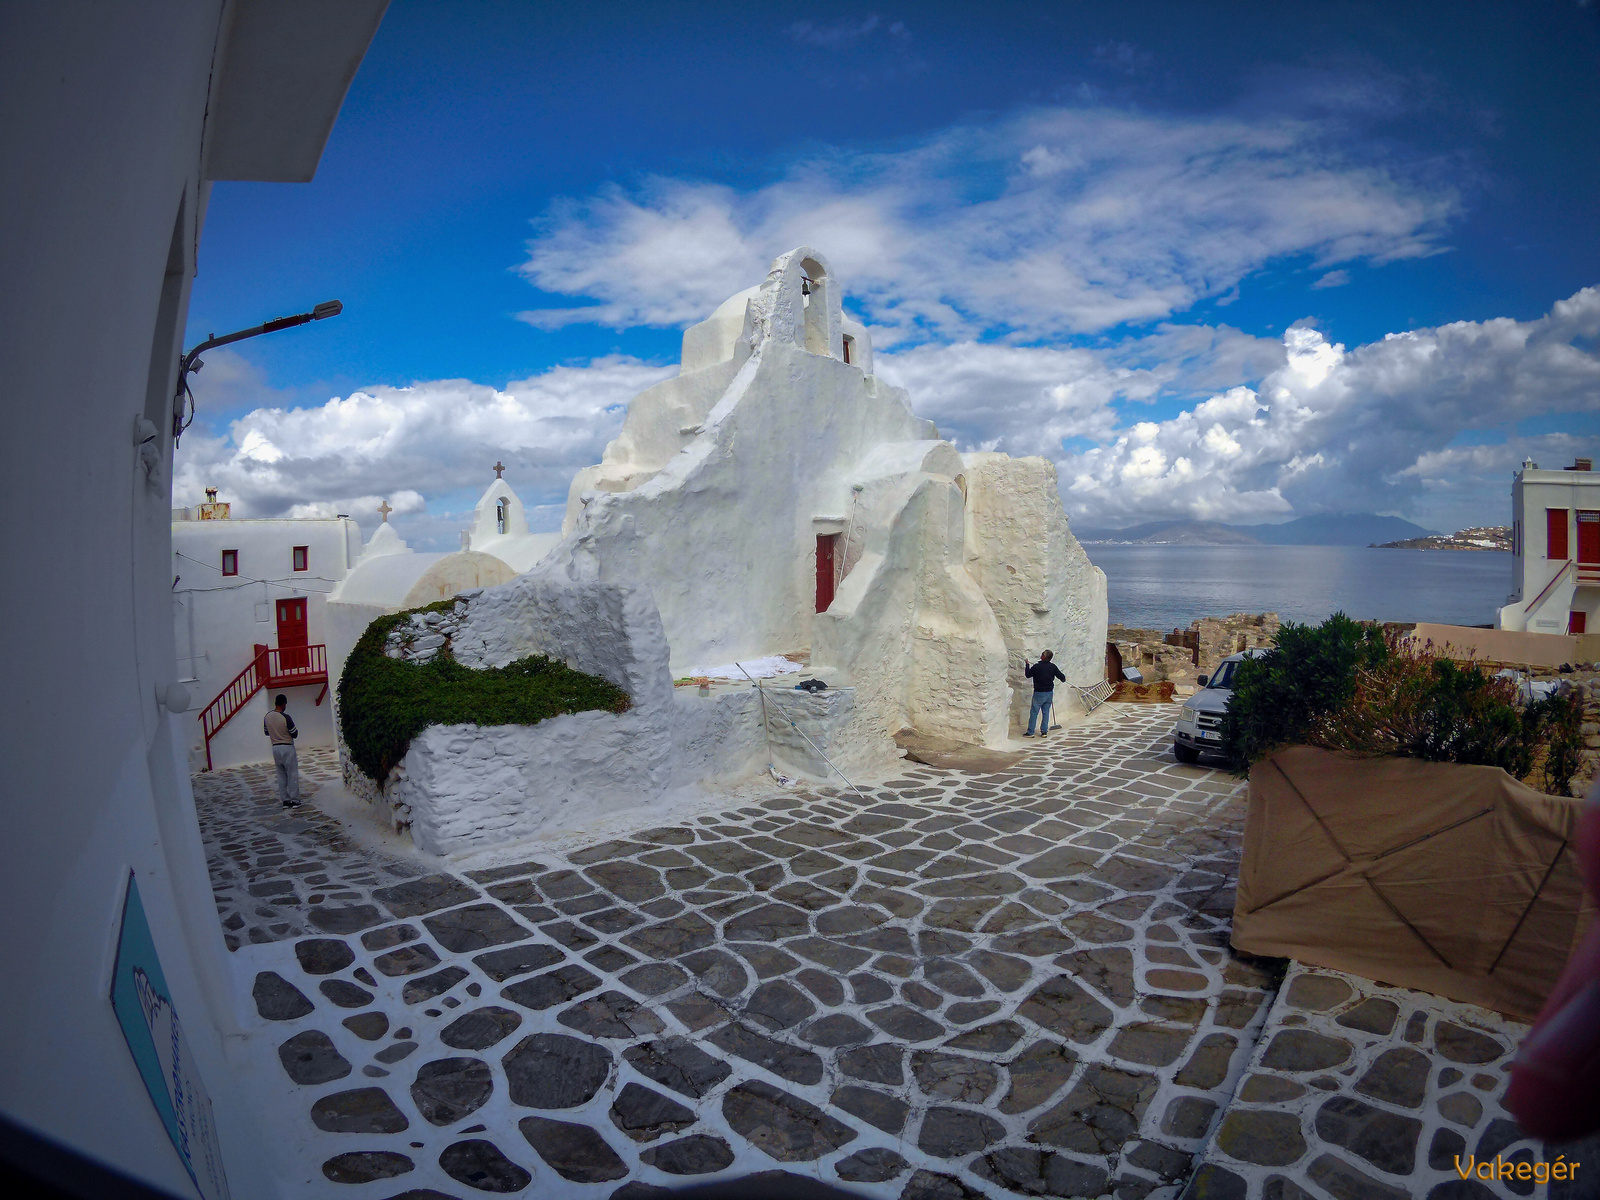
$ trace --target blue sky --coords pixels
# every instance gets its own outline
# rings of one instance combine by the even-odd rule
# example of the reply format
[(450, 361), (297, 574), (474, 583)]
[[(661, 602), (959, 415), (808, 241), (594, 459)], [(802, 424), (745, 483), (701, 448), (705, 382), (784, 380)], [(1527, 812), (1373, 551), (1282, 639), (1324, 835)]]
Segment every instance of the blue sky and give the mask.
[(196, 385), (203, 415), (180, 457), (180, 500), (212, 481), (255, 514), (355, 508), (397, 495), (403, 532), (444, 545), (498, 456), (521, 493), (553, 520), (573, 470), (597, 458), (630, 394), (673, 370), (681, 331), (801, 239), (831, 255), (850, 306), (873, 327), (881, 368), (957, 443), (1053, 457), (1076, 522), (1112, 526), (1165, 515), (1248, 521), (1351, 509), (1396, 512), (1435, 526), (1504, 521), (1510, 464), (1588, 451), (1599, 407), (1600, 255), (1600, 13), (1573, 0), (1480, 4), (924, 4), (904, 9), (819, 5), (548, 5), (394, 2), (357, 77), (312, 184), (215, 186), (189, 319), (189, 342), (338, 297), (344, 316), (214, 355)]

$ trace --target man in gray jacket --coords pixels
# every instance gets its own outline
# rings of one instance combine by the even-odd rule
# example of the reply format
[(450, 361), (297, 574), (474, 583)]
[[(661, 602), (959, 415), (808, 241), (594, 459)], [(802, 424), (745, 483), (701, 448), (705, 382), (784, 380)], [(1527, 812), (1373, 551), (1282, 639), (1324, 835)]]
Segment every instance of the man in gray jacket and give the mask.
[(275, 769), (277, 794), (284, 807), (291, 808), (300, 806), (297, 753), (294, 742), (298, 732), (292, 719), (287, 713), (287, 697), (283, 693), (275, 696), (274, 707), (263, 719), (264, 733), (270, 738)]

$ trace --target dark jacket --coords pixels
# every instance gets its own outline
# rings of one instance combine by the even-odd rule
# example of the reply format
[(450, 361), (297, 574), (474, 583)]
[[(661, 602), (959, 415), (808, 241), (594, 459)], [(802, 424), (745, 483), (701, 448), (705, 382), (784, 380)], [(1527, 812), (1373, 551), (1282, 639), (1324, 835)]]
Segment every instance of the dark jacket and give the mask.
[(1035, 692), (1052, 692), (1055, 681), (1065, 682), (1066, 678), (1053, 661), (1040, 661), (1025, 667), (1025, 675), (1033, 680), (1033, 688)]

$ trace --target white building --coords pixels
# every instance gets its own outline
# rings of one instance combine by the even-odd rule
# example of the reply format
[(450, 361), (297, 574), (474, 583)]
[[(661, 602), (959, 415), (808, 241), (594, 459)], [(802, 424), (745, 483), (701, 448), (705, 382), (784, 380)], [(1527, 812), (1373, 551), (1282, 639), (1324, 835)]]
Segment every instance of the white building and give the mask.
[(1578, 634), (1600, 632), (1600, 475), (1592, 472), (1592, 460), (1580, 457), (1571, 468), (1544, 471), (1530, 460), (1525, 462), (1512, 487), (1514, 591), (1499, 613), (1498, 624), (1501, 629), (1552, 634)]
[(227, 503), (209, 503), (172, 511), (173, 601), (179, 681), (190, 691), (195, 717), (189, 740), (190, 765), (198, 770), (264, 760), (270, 756), (260, 723), (276, 693), (286, 694), (302, 747), (334, 745), (325, 650), (327, 635), (324, 606), (327, 594), (341, 583), (362, 549), (361, 531), (352, 519), (231, 519)]
[(472, 529), (463, 532), (461, 549), (490, 554), (506, 562), (518, 575), (530, 569), (562, 539), (560, 533), (530, 533), (524, 505), (501, 475), (502, 467), (497, 466), (495, 478), (475, 507)]
[[(393, 819), (427, 850), (444, 853), (515, 838), (611, 810), (649, 806), (675, 787), (738, 777), (772, 764), (812, 776), (890, 766), (901, 729), (998, 747), (1025, 717), (1030, 690), (1022, 662), (1050, 648), (1070, 685), (1088, 687), (1103, 679), (1107, 584), (1069, 530), (1053, 463), (990, 453), (963, 455), (911, 410), (907, 394), (875, 377), (869, 332), (843, 315), (839, 285), (821, 254), (803, 247), (777, 258), (764, 283), (729, 300), (684, 335), (681, 373), (639, 394), (600, 464), (580, 471), (572, 484), (562, 540), (523, 576), (466, 598), (416, 631), (431, 657), (442, 644), (463, 665), (493, 668), (535, 653), (608, 678), (631, 694), (629, 712), (564, 714), (529, 727), (435, 726), (418, 736), (383, 788)], [(707, 689), (673, 688), (674, 677), (734, 673), (733, 663), (793, 659), (830, 686), (817, 697), (785, 687), (758, 696), (745, 682)], [(1084, 711), (1070, 686), (1058, 689), (1061, 720)], [(355, 590), (360, 565), (340, 591)]]
[[(0, 366), (7, 425), (0, 456), (0, 510), (12, 515), (3, 528), (0, 611), (9, 635), (0, 721), (5, 733), (0, 889), (5, 959), (15, 969), (0, 995), (0, 1095), (10, 1156), (38, 1136), (80, 1153), (90, 1181), (101, 1163), (176, 1197), (198, 1194), (108, 1000), (131, 879), (185, 1040), (187, 1069), (205, 1086), (230, 1192), (238, 1200), (279, 1196), (263, 1125), (229, 1047), (237, 1041), (237, 997), (215, 909), (188, 779), (187, 745), (194, 714), (184, 710), (173, 639), (170, 489), (174, 390), (190, 291), (212, 179), (302, 182), (311, 179), (345, 94), (382, 16), (385, 0), (144, 0), (130, 5), (57, 0), (0, 7)], [(74, 522), (29, 519), (66, 479), (73, 479)], [(209, 1143), (200, 1127), (187, 1128), (192, 1153)], [(122, 1195), (121, 1186), (83, 1182), (83, 1190)]]
[(559, 534), (529, 534), (524, 504), (496, 469), (496, 478), (475, 506), (473, 528), (462, 532), (462, 550), (451, 552), (416, 552), (387, 523), (387, 517), (339, 585), (327, 596), (326, 645), (329, 677), (335, 689), (350, 651), (373, 618), (446, 599), (463, 591), (506, 583), (531, 567), (561, 538)]

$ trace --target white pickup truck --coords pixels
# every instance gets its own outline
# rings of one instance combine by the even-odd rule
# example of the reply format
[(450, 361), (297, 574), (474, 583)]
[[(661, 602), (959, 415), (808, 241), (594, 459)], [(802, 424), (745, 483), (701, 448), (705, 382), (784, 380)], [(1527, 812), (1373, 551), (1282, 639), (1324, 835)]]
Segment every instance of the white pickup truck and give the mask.
[(1225, 657), (1211, 676), (1200, 676), (1200, 689), (1185, 702), (1181, 710), (1175, 732), (1173, 754), (1179, 762), (1196, 763), (1202, 753), (1221, 753), (1223, 716), (1233, 695), (1232, 683), (1239, 664), (1246, 658), (1262, 657), (1269, 652), (1265, 649), (1254, 649)]

